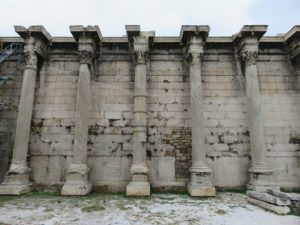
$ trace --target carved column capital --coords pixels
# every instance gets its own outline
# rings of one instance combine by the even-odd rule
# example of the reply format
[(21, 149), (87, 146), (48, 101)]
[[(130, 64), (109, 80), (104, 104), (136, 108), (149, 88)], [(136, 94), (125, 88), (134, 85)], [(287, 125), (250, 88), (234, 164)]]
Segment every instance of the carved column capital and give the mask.
[(204, 44), (202, 39), (195, 36), (194, 36), (190, 38), (188, 44), (188, 48), (186, 56), (187, 61), (191, 64), (200, 63), (203, 55), (204, 49)]
[(83, 51), (79, 51), (80, 59), (80, 64), (87, 64), (91, 66), (95, 58), (95, 54), (93, 52), (84, 50)]
[(145, 65), (147, 63), (148, 59), (148, 53), (149, 52), (140, 50), (138, 51), (134, 51), (134, 56), (136, 64), (139, 65), (139, 64), (141, 65)]
[(33, 39), (31, 38), (29, 38), (29, 39), (25, 41), (24, 51), (26, 67), (30, 67), (34, 69), (38, 68), (37, 67), (38, 59), (37, 52), (35, 50), (35, 44)]
[(246, 65), (255, 65), (257, 60), (258, 55), (258, 51), (246, 51), (248, 50), (244, 51), (241, 53), (241, 57), (242, 57)]
[(203, 53), (201, 52), (188, 52), (185, 57), (187, 61), (191, 64), (193, 64), (201, 62), (203, 55)]

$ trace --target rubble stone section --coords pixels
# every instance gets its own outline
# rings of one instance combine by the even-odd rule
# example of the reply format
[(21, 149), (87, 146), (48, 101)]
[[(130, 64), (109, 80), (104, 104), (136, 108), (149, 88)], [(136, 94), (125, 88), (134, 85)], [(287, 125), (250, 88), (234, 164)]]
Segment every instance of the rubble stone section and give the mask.
[[(200, 55), (201, 75), (192, 78), (190, 69), (193, 61), (192, 54), (187, 54), (193, 38), (205, 37), (201, 26), (184, 26), (185, 34), (174, 37), (164, 37), (154, 36), (150, 38), (146, 58), (146, 77), (143, 81), (146, 85), (146, 107), (142, 96), (135, 97), (137, 55), (144, 56), (134, 52), (134, 42), (143, 32), (139, 30), (139, 26), (127, 26), (127, 37), (103, 37), (95, 43), (102, 46), (94, 51), (93, 66), (83, 69), (90, 78), (90, 86), (83, 93), (89, 93), (90, 103), (84, 101), (85, 112), (89, 104), (88, 128), (80, 129), (82, 134), (79, 139), (77, 112), (78, 95), (86, 99), (78, 89), (81, 85), (79, 71), (81, 59), (77, 36), (69, 37), (52, 37), (37, 25), (29, 28), (32, 39), (37, 44), (34, 51), (38, 57), (36, 80), (33, 93), (32, 117), (29, 121), (29, 130), (20, 134), (30, 133), (27, 143), (22, 142), (22, 149), (28, 148), (22, 154), (22, 159), (31, 170), (30, 174), (26, 174), (35, 190), (60, 191), (67, 182), (69, 169), (76, 154), (84, 165), (77, 170), (80, 177), (96, 191), (103, 192), (125, 192), (133, 177), (130, 171), (135, 155), (133, 140), (138, 140), (135, 120), (137, 115), (144, 118), (142, 126), (137, 126), (145, 138), (140, 152), (143, 163), (142, 177), (154, 190), (187, 190), (187, 185), (191, 179), (191, 173), (193, 150), (198, 149), (206, 166), (210, 171), (206, 174), (212, 187), (234, 188), (252, 184), (247, 187), (257, 190), (262, 190), (273, 185), (288, 189), (299, 188), (299, 172), (300, 120), (299, 116), (300, 70), (299, 37), (300, 27), (296, 26), (282, 36), (263, 37), (266, 26), (244, 26), (238, 34), (228, 37), (215, 37), (209, 36), (202, 41), (203, 51)], [(22, 83), (25, 82), (25, 58), (23, 54), (19, 58), (13, 55), (1, 64), (1, 72), (11, 77), (5, 84), (0, 85), (0, 102), (6, 103), (0, 111), (0, 130), (4, 135), (0, 148), (6, 163), (0, 170), (1, 181), (12, 161), (20, 129), (16, 118), (20, 109)], [(198, 116), (202, 114), (204, 123), (195, 141), (192, 130), (201, 126), (195, 126), (193, 109), (191, 102), (194, 86), (199, 87), (200, 80), (202, 92), (197, 88), (197, 95), (202, 93), (202, 107), (196, 111)], [(5, 47), (13, 42), (27, 44), (27, 38), (20, 33), (21, 37), (0, 37)], [(263, 164), (266, 171), (259, 174), (251, 172), (254, 165)], [(77, 155), (75, 140), (83, 142)], [(249, 103), (250, 97), (254, 100), (255, 111)], [(201, 143), (201, 148), (192, 147), (194, 142)], [(47, 46), (47, 51), (43, 52), (39, 46)], [(254, 124), (258, 132), (251, 131)], [(255, 124), (261, 120), (259, 129)], [(256, 119), (255, 113), (259, 114), (260, 119)], [(254, 80), (246, 79), (253, 76)]]

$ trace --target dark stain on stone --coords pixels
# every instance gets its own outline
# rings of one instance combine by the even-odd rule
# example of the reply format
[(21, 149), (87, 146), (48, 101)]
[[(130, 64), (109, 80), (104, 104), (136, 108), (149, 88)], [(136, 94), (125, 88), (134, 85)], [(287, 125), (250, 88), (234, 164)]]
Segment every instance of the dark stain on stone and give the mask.
[(289, 143), (292, 144), (296, 144), (300, 145), (300, 135), (295, 136), (297, 135), (293, 136), (291, 136), (289, 140)]
[(222, 143), (224, 143), (223, 139), (224, 135), (222, 134), (220, 135), (218, 135), (218, 143), (224, 144)]
[(147, 157), (151, 157), (150, 158), (152, 157), (152, 152), (149, 150), (147, 150), (146, 153)]
[(69, 134), (71, 131), (72, 126), (67, 126), (65, 127), (67, 130)]

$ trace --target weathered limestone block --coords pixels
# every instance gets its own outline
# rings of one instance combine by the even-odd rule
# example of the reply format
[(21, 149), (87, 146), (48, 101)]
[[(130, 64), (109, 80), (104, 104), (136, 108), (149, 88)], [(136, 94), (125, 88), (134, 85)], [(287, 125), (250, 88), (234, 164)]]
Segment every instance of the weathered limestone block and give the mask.
[(300, 194), (294, 193), (287, 193), (283, 192), (273, 189), (267, 189), (267, 193), (268, 193), (281, 198), (285, 198), (290, 200), (293, 201), (299, 201), (300, 203)]
[(248, 202), (258, 206), (262, 208), (266, 209), (281, 215), (285, 215), (289, 213), (290, 212), (290, 208), (287, 206), (280, 206), (268, 203), (267, 202), (256, 199), (249, 197), (248, 198)]
[(273, 204), (280, 206), (289, 206), (291, 203), (289, 199), (280, 197), (277, 197), (267, 193), (258, 192), (254, 191), (247, 191), (247, 195), (252, 198), (263, 201), (268, 203)]

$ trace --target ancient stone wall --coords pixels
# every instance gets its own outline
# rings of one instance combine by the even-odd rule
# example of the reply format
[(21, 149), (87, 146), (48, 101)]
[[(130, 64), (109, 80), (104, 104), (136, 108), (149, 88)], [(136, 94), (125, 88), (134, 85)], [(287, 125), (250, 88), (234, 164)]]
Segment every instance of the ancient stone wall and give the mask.
[[(95, 60), (91, 74), (89, 114), (88, 122), (87, 165), (89, 169), (89, 178), (95, 191), (124, 191), (131, 178), (130, 169), (133, 158), (133, 153), (135, 77), (135, 65), (130, 44), (125, 38), (103, 38)], [(192, 160), (191, 92), (190, 85), (189, 62), (185, 57), (184, 50), (185, 46), (177, 39), (154, 38), (149, 50), (146, 77), (147, 81), (146, 120), (146, 155), (149, 168), (149, 181), (153, 189), (178, 189), (185, 190), (186, 184), (190, 179), (190, 171)], [(217, 187), (238, 187), (245, 186), (249, 180), (249, 168), (251, 164), (250, 132), (244, 69), (245, 65), (236, 53), (236, 47), (231, 38), (212, 38), (206, 42), (201, 64), (203, 97), (205, 148), (206, 163), (212, 170), (212, 184)], [(76, 42), (71, 38), (60, 40), (53, 38), (52, 43), (40, 65), (35, 88), (28, 155), (27, 160), (32, 171), (30, 176), (36, 189), (60, 190), (66, 181), (68, 170), (72, 162), (73, 154), (76, 114), (76, 101), (78, 90), (78, 77), (80, 61)], [(300, 186), (300, 91), (299, 60), (290, 57), (290, 53), (278, 37), (275, 41), (267, 38), (260, 40), (257, 62), (257, 70), (261, 100), (263, 136), (266, 150), (267, 162), (274, 171), (273, 176), (274, 182), (281, 187), (296, 188)], [(8, 59), (1, 65), (2, 69), (13, 78), (0, 86), (0, 100), (6, 104), (1, 110), (0, 139), (0, 182), (10, 163), (15, 132), (24, 63), (13, 57)]]

